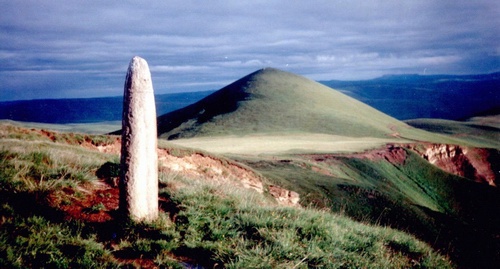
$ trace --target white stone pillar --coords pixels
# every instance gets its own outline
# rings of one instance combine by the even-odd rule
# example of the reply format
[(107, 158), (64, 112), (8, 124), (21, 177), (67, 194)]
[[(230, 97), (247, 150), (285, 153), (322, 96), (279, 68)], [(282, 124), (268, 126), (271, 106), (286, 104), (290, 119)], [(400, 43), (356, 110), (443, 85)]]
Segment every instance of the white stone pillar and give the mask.
[(154, 94), (150, 71), (147, 62), (142, 58), (135, 56), (130, 62), (124, 87), (124, 96), (122, 122), (121, 172), (120, 183), (120, 211), (133, 221), (154, 221), (158, 216), (158, 171), (157, 148), (157, 127)]

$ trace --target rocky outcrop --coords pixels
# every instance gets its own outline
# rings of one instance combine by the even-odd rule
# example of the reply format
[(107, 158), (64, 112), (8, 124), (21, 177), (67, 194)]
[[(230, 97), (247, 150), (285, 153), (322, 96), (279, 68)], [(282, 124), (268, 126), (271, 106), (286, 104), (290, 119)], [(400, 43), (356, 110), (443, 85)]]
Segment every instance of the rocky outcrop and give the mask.
[(226, 184), (234, 184), (248, 189), (252, 189), (260, 193), (264, 193), (264, 188), (261, 177), (245, 168), (227, 160), (223, 160), (199, 153), (194, 153), (184, 156), (175, 156), (171, 154), (165, 149), (159, 149), (158, 152), (161, 168), (166, 169), (172, 172), (181, 174), (184, 176), (192, 178), (200, 178)]
[(269, 193), (276, 199), (279, 204), (289, 206), (299, 206), (299, 201), (300, 199), (299, 194), (293, 191), (288, 190), (275, 185), (270, 185), (269, 188)]
[(432, 164), (447, 172), (482, 183), (486, 183), (492, 186), (497, 186), (500, 182), (500, 151), (493, 149), (478, 148), (446, 144), (434, 144), (420, 144), (398, 145), (389, 144), (384, 148), (376, 149), (369, 151), (347, 155), (348, 157), (361, 158), (376, 160), (384, 159), (389, 162), (395, 164), (403, 164), (407, 158), (405, 148), (410, 149), (418, 154)]
[(500, 162), (499, 153), (497, 150), (476, 148), (454, 145), (442, 144), (428, 144), (423, 147), (419, 146), (410, 146), (411, 149), (419, 154), (430, 163), (450, 173), (474, 180), (478, 182), (486, 183), (492, 186), (497, 186), (500, 179), (498, 168)]
[(400, 146), (391, 144), (387, 144), (385, 148), (381, 148), (367, 151), (366, 152), (358, 153), (347, 155), (349, 157), (362, 158), (372, 160), (377, 160), (384, 159), (389, 162), (395, 164), (404, 164), (405, 160), (406, 160), (407, 156), (406, 152), (404, 148)]

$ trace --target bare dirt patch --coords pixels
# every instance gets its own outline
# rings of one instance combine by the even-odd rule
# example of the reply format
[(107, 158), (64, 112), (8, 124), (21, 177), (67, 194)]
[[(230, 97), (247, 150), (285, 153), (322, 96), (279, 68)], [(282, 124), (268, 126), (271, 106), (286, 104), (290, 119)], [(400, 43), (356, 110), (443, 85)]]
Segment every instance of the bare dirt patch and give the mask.
[(387, 144), (385, 148), (381, 148), (360, 153), (348, 155), (351, 157), (358, 158), (363, 158), (368, 159), (373, 161), (382, 160), (386, 160), (394, 164), (404, 164), (407, 157), (407, 154), (404, 148), (400, 146), (392, 144)]
[(97, 148), (98, 151), (104, 153), (116, 154), (120, 154), (121, 148), (121, 140), (122, 139), (118, 138), (111, 144), (101, 145), (97, 146), (91, 145), (96, 148)]
[(82, 220), (86, 222), (101, 223), (109, 221), (113, 219), (119, 204), (119, 191), (117, 187), (111, 186), (105, 182), (101, 181), (97, 181), (74, 189), (70, 188), (65, 188), (62, 190), (51, 194), (49, 198), (53, 207), (58, 208), (63, 211), (65, 219), (69, 220), (74, 219)]

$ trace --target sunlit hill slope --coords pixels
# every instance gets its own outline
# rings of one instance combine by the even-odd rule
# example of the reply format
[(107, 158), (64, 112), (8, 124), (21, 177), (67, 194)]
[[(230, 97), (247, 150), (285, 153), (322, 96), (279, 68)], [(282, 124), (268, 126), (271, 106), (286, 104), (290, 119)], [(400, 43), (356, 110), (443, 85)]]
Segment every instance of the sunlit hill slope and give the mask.
[(191, 105), (158, 117), (159, 137), (172, 139), (203, 136), (226, 135), (237, 135), (255, 133), (287, 133), (292, 132), (321, 133), (360, 137), (366, 136), (377, 137), (385, 137), (408, 127), (408, 126), (350, 97), (316, 82), (297, 75), (271, 68), (265, 68), (244, 77), (199, 101)]

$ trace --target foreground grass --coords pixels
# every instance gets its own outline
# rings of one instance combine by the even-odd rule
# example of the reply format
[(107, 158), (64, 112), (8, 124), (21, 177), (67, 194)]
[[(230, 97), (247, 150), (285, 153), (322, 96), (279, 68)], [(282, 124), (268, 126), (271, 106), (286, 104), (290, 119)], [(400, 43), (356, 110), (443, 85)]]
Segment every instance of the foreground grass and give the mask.
[[(90, 190), (87, 186), (97, 180), (95, 173), (106, 162), (117, 162), (117, 156), (103, 154), (64, 142), (24, 141), (11, 138), (0, 139), (0, 268), (92, 268), (143, 267), (180, 268), (196, 265), (212, 268), (409, 268), (451, 268), (449, 260), (433, 251), (429, 246), (409, 235), (392, 229), (367, 225), (322, 210), (279, 207), (270, 197), (248, 190), (230, 187), (199, 179), (188, 179), (178, 175), (161, 173), (160, 205), (162, 209), (159, 220), (151, 224), (120, 223), (115, 219), (98, 223), (75, 219), (68, 221), (62, 210), (49, 201), (53, 194), (71, 193), (72, 198), (63, 202), (67, 206)], [(89, 207), (89, 212), (108, 210), (102, 205)]]
[(263, 199), (259, 195), (226, 190), (221, 186), (203, 184), (191, 189), (186, 189), (172, 195), (172, 199), (178, 203), (181, 209), (177, 218), (177, 228), (181, 235), (182, 247), (206, 253), (212, 264), (218, 264), (228, 268), (398, 268), (410, 267), (431, 268), (445, 268), (451, 266), (446, 259), (436, 254), (425, 244), (406, 234), (388, 228), (376, 227), (355, 222), (345, 217), (318, 210), (280, 207), (269, 204), (263, 204)]
[[(3, 268), (103, 268), (114, 265), (111, 252), (105, 249), (102, 243), (98, 242), (95, 235), (83, 235), (81, 229), (84, 225), (76, 222), (72, 223), (54, 223), (41, 216), (32, 216), (27, 218), (20, 216), (12, 216), (2, 223), (2, 228), (0, 231), (0, 266)], [(2, 217), (6, 218), (5, 210), (13, 210), (7, 205), (3, 204), (3, 211)]]
[(2, 204), (4, 222), (0, 234), (0, 266), (7, 267), (94, 268), (125, 266), (127, 261), (133, 261), (140, 265), (142, 259), (149, 259), (155, 266), (182, 267), (175, 257), (183, 257), (184, 266), (196, 264), (209, 268), (400, 268), (408, 267), (419, 268), (447, 268), (451, 266), (445, 258), (435, 253), (425, 244), (406, 234), (387, 228), (368, 226), (337, 215), (318, 210), (277, 207), (270, 204), (257, 194), (225, 190), (223, 186), (198, 182), (195, 187), (173, 193), (168, 189), (162, 189), (161, 196), (170, 196), (180, 209), (173, 222), (164, 211), (158, 221), (152, 224), (123, 224), (107, 231), (98, 230), (95, 226), (76, 221), (70, 222), (51, 221), (45, 216), (34, 215), (27, 217), (16, 215), (15, 209), (7, 203)]

